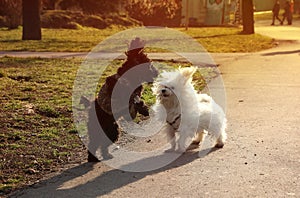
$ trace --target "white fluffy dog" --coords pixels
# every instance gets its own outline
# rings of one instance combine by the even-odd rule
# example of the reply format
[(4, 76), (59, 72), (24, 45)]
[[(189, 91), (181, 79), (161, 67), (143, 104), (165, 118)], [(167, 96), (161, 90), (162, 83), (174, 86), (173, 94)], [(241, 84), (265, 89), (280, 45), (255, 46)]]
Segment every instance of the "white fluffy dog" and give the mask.
[[(164, 129), (166, 130), (171, 141), (171, 150), (175, 150), (179, 152), (184, 152), (191, 142), (198, 144), (202, 141), (205, 136), (206, 132), (214, 139), (215, 147), (219, 148), (223, 147), (227, 136), (225, 131), (226, 127), (226, 121), (225, 114), (221, 107), (215, 103), (211, 97), (205, 94), (198, 94), (192, 83), (192, 76), (198, 68), (192, 67), (187, 68), (180, 68), (174, 71), (169, 72), (163, 71), (154, 83), (153, 91), (157, 98), (156, 104), (153, 107), (155, 113), (159, 120), (166, 123)], [(175, 135), (177, 131), (179, 136), (177, 145)], [(191, 141), (187, 145), (187, 140)]]

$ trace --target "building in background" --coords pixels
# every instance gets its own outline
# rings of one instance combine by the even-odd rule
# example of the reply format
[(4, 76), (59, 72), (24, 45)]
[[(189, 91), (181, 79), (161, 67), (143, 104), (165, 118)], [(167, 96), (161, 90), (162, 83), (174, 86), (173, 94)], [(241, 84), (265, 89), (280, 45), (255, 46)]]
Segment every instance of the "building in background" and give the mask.
[(230, 21), (230, 13), (231, 1), (233, 0), (182, 0), (182, 13), (181, 25), (185, 25), (188, 23), (189, 26), (218, 25), (228, 24)]
[[(241, 24), (242, 15), (241, 10), (241, 6), (242, 0), (182, 0), (181, 19), (180, 23), (182, 27), (188, 24), (188, 26), (206, 26), (225, 25), (230, 23), (237, 24)], [(276, 0), (253, 0), (254, 8), (256, 12), (265, 11), (271, 11), (273, 7)], [(294, 7), (295, 13), (300, 13), (300, 0), (294, 0)], [(280, 0), (281, 9), (283, 9), (284, 4), (288, 0)], [(230, 22), (230, 13), (233, 13), (234, 18)]]

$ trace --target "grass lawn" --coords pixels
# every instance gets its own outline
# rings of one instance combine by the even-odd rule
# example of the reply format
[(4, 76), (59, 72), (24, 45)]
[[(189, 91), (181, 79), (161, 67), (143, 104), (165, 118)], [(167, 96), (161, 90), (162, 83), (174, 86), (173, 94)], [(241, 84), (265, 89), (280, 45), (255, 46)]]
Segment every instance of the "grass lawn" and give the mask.
[(5, 51), (51, 51), (60, 52), (67, 51), (74, 52), (89, 51), (100, 42), (109, 36), (122, 30), (118, 28), (109, 28), (101, 30), (94, 28), (84, 28), (79, 30), (63, 29), (42, 29), (42, 33), (43, 39), (40, 41), (22, 41), (22, 28), (17, 29), (13, 30), (9, 30), (2, 28), (0, 31), (0, 50)]
[[(77, 30), (61, 29), (42, 29), (43, 41), (21, 41), (22, 34), (22, 30), (21, 28), (13, 30), (0, 29), (0, 51), (46, 51), (69, 52), (84, 52), (89, 51), (107, 37), (123, 30), (125, 30), (117, 27), (113, 27), (102, 30), (91, 28), (85, 28)], [(254, 52), (270, 48), (274, 45), (272, 39), (267, 37), (256, 34), (252, 35), (240, 35), (241, 29), (232, 27), (210, 27), (206, 28), (189, 28), (187, 32), (184, 28), (174, 28), (194, 38), (209, 52)], [(159, 52), (164, 51), (161, 49), (148, 49), (147, 52)]]
[[(208, 28), (189, 28), (186, 33), (196, 39), (200, 43), (202, 44), (204, 48), (210, 52), (218, 53), (239, 52), (254, 52), (263, 50), (271, 48), (273, 45), (273, 41), (271, 38), (257, 34), (248, 35), (244, 35), (240, 34), (241, 29), (237, 28), (229, 28), (213, 27)], [(184, 28), (180, 28), (179, 31), (185, 32)]]
[(60, 164), (71, 162), (77, 162), (76, 153), (83, 149), (81, 142), (73, 125), (71, 105), (72, 87), (77, 68), (80, 63), (80, 60), (40, 59), (1, 58), (0, 61), (0, 106), (1, 111), (0, 118), (1, 138), (0, 147), (1, 151), (0, 162), (1, 171), (0, 184), (0, 193), (8, 192), (13, 189), (41, 178), (45, 173), (49, 173), (58, 170)]
[[(72, 115), (72, 94), (74, 79), (82, 61), (81, 59), (52, 59), (30, 58), (15, 58), (5, 57), (0, 59), (0, 107), (1, 111), (0, 118), (0, 151), (0, 196), (25, 185), (31, 184), (49, 173), (58, 171), (62, 167), (67, 164), (86, 162), (86, 151), (79, 137), (79, 131), (75, 128)], [(197, 89), (201, 89), (206, 85), (203, 76), (213, 78), (216, 74), (213, 69), (203, 68), (194, 75), (194, 81)], [(106, 69), (99, 81), (99, 88), (104, 81), (105, 77), (114, 73), (123, 61), (117, 60), (111, 63)], [(180, 64), (172, 62), (154, 62), (155, 66), (159, 69), (167, 67), (189, 66), (191, 64), (185, 63)], [(149, 106), (155, 102), (155, 98), (150, 90), (150, 86), (146, 86), (145, 91), (143, 96)]]

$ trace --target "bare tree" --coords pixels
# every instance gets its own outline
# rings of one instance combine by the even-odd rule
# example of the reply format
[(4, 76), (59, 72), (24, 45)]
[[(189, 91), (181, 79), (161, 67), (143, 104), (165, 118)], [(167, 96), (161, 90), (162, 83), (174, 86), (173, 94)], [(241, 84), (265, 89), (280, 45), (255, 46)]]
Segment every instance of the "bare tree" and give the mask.
[(41, 1), (39, 0), (22, 0), (22, 5), (23, 27), (23, 31), (22, 40), (41, 40), (42, 37), (41, 32), (41, 28), (40, 11)]
[(243, 29), (242, 33), (245, 34), (254, 34), (254, 13), (253, 0), (242, 0), (242, 15), (243, 25)]

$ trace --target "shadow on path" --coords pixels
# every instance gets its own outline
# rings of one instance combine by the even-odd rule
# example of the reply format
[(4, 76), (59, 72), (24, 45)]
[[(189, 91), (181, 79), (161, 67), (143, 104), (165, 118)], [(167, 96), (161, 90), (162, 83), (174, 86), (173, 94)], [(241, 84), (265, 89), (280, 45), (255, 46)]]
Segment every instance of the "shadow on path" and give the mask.
[(270, 56), (281, 55), (292, 54), (296, 53), (300, 53), (300, 50), (293, 50), (289, 51), (281, 51), (275, 52), (265, 53), (261, 55), (263, 56)]
[[(104, 172), (90, 180), (86, 181), (82, 184), (67, 188), (62, 188), (63, 184), (77, 178), (79, 178), (91, 171), (98, 173), (94, 170), (98, 164), (92, 163), (86, 163), (63, 172), (61, 174), (39, 183), (32, 186), (28, 189), (24, 189), (14, 194), (10, 197), (25, 197), (32, 196), (32, 191), (40, 191), (36, 194), (43, 193), (43, 197), (74, 197), (72, 198), (81, 197), (96, 197), (107, 194), (113, 191), (122, 187), (138, 181), (146, 177), (147, 176), (152, 175), (179, 167), (187, 164), (199, 158), (199, 151), (188, 151), (170, 164), (166, 166), (156, 170), (145, 172), (126, 172), (121, 170), (115, 169)], [(126, 166), (135, 166), (135, 164), (146, 163), (144, 164), (150, 163), (154, 161), (159, 160), (163, 157), (163, 153), (162, 155), (155, 156), (148, 158), (143, 159), (138, 161), (131, 164), (127, 164)], [(201, 152), (209, 154), (217, 150), (219, 150), (215, 148), (200, 151), (200, 159), (206, 157), (202, 155), (201, 156)]]

